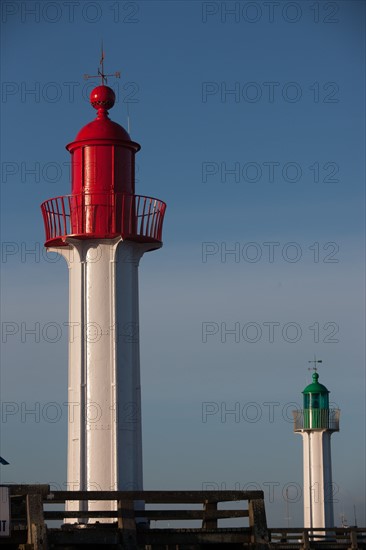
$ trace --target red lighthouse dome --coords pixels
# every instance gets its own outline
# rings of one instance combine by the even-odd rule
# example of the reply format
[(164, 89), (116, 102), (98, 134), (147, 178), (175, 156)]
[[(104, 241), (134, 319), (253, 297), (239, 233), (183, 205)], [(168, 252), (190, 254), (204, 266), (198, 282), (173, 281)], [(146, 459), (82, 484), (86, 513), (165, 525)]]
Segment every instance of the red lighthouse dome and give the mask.
[[(120, 125), (114, 122), (109, 119), (108, 112), (115, 104), (115, 93), (109, 86), (102, 85), (93, 89), (90, 95), (90, 102), (93, 108), (97, 110), (97, 118), (83, 127), (78, 133), (75, 139), (75, 142), (94, 139), (109, 139), (115, 141), (124, 141), (131, 142), (131, 139), (127, 131)], [(137, 143), (133, 143), (135, 150), (137, 151), (141, 148)], [(67, 145), (68, 150), (74, 144)]]
[(115, 95), (113, 90), (107, 86), (97, 86), (91, 93), (90, 98), (91, 105), (97, 110), (97, 118), (85, 126), (79, 131), (74, 142), (67, 145), (68, 150), (72, 156), (72, 194), (85, 193), (134, 193), (135, 171), (135, 153), (140, 149), (140, 145), (132, 141), (129, 135), (123, 127), (109, 119), (108, 110), (113, 107), (115, 100)]
[(82, 239), (107, 239), (120, 236), (124, 238), (146, 242), (158, 242), (160, 246), (165, 204), (157, 199), (135, 195), (135, 153), (140, 150), (140, 145), (132, 140), (126, 130), (121, 125), (109, 119), (108, 112), (115, 104), (115, 93), (109, 86), (101, 85), (93, 89), (90, 96), (90, 103), (97, 111), (97, 118), (84, 126), (77, 134), (75, 140), (66, 146), (71, 155), (71, 172), (72, 182), (71, 195), (51, 199), (42, 204), (42, 208), (46, 231), (46, 246), (61, 246), (66, 244), (67, 236)]

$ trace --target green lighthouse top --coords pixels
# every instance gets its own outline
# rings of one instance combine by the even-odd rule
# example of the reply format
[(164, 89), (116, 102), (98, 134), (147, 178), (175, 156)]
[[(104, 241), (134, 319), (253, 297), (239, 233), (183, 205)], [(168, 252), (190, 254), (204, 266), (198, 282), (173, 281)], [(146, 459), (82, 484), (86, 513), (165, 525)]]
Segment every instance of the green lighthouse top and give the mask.
[[(314, 366), (312, 377), (312, 383), (306, 386), (302, 393), (303, 395), (303, 408), (294, 412), (294, 432), (304, 432), (321, 431), (334, 432), (339, 431), (339, 417), (340, 413), (339, 409), (329, 408), (329, 391), (324, 385), (319, 383), (319, 374)], [(314, 358), (314, 364), (323, 362)]]
[(318, 383), (319, 376), (317, 372), (314, 372), (312, 376), (313, 382), (306, 387), (303, 392), (303, 403), (304, 409), (329, 409), (329, 390), (322, 384)]
[(329, 394), (329, 390), (322, 384), (318, 383), (319, 375), (317, 372), (314, 372), (312, 376), (313, 382), (306, 387), (302, 393), (305, 394), (312, 393), (325, 394)]

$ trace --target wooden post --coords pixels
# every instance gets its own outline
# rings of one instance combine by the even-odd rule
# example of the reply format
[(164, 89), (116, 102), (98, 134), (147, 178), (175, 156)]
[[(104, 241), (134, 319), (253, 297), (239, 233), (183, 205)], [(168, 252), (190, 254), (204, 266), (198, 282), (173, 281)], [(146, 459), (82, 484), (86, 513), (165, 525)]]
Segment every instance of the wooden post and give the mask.
[(303, 531), (302, 538), (301, 550), (308, 550), (310, 549), (309, 534), (308, 530), (304, 529), (306, 530)]
[(251, 530), (251, 542), (257, 545), (260, 544), (268, 544), (269, 540), (269, 536), (266, 519), (265, 508), (263, 499), (254, 499), (249, 501), (249, 522)]
[(204, 502), (204, 512), (203, 517), (202, 528), (206, 530), (217, 529), (217, 518), (210, 518), (208, 513), (206, 516), (206, 512), (212, 512), (217, 511), (217, 502), (214, 502), (206, 500)]
[(351, 545), (349, 550), (357, 550), (358, 548), (357, 536), (357, 532), (356, 531), (352, 529), (350, 532), (350, 539)]
[(33, 545), (33, 550), (47, 550), (48, 546), (47, 541), (47, 529), (44, 520), (42, 494), (26, 494), (27, 516), (27, 526), (28, 530), (27, 543)]
[(118, 500), (118, 528), (122, 530), (121, 536), (123, 543), (123, 548), (130, 549), (132, 550), (137, 548), (136, 527), (134, 507), (134, 500)]

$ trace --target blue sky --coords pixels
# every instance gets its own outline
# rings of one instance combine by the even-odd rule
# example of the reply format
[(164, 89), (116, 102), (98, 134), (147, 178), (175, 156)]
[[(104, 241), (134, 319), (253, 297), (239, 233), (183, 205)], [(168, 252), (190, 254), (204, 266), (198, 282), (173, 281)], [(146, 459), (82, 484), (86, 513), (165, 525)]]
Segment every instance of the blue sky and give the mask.
[(1, 187), (2, 275), (1, 454), (12, 464), (0, 470), (1, 482), (47, 482), (62, 488), (66, 477), (67, 338), (67, 269), (62, 259), (43, 253), (42, 200), (70, 192), (69, 155), (65, 148), (82, 126), (95, 117), (86, 97), (94, 84), (83, 80), (83, 73), (96, 74), (103, 37), (107, 72), (121, 71), (121, 80), (109, 80), (119, 99), (109, 116), (126, 127), (129, 110), (132, 138), (143, 146), (138, 155), (137, 193), (155, 196), (167, 202), (163, 249), (145, 256), (140, 267), (141, 354), (145, 489), (258, 488), (264, 489), (269, 525), (287, 525), (284, 494), (289, 487), (291, 525), (302, 525), (302, 439), (292, 433), (291, 409), (301, 405), (301, 391), (311, 377), (308, 361), (315, 354), (324, 361), (320, 369), (321, 381), (331, 389), (331, 401), (341, 409), (341, 431), (332, 438), (336, 522), (343, 513), (352, 525), (354, 504), (359, 524), (365, 525), (365, 489), (364, 245), (365, 55), (365, 3), (360, 1), (232, 2), (169, 1), (105, 2), (2, 2), (2, 82)]

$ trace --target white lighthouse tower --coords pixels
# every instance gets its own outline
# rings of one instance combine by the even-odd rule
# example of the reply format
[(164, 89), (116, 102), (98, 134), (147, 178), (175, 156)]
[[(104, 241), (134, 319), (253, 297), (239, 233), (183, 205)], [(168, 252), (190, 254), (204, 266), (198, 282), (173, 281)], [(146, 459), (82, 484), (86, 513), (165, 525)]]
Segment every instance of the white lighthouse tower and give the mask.
[[(41, 205), (46, 233), (45, 246), (61, 253), (67, 262), (69, 270), (69, 311), (68, 436), (67, 480), (68, 490), (139, 490), (143, 489), (139, 332), (138, 266), (143, 253), (162, 247), (162, 227), (166, 204), (156, 198), (135, 195), (135, 154), (140, 148), (123, 127), (109, 119), (108, 111), (115, 104), (115, 95), (112, 89), (105, 85), (106, 79), (102, 69), (100, 75), (103, 83), (92, 91), (90, 100), (97, 113), (96, 119), (83, 127), (67, 148), (71, 154), (72, 194), (47, 200)], [(89, 502), (89, 510), (115, 510), (115, 502)], [(68, 503), (68, 510), (83, 511), (88, 504), (77, 501)]]
[(333, 493), (331, 451), (331, 436), (333, 432), (339, 431), (339, 409), (329, 409), (329, 390), (318, 381), (320, 375), (315, 371), (312, 376), (313, 382), (303, 390), (303, 410), (294, 411), (294, 431), (301, 434), (303, 439), (303, 490), (304, 512), (304, 527), (311, 529), (334, 528)]

